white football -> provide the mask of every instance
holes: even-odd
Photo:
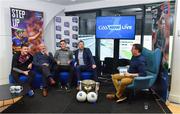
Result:
[[[96,102],[98,97],[96,93],[94,92],[90,92],[87,94],[87,98],[88,102],[92,103]]]
[[[80,102],[84,102],[86,100],[87,94],[83,91],[79,91],[76,96],[76,99]]]

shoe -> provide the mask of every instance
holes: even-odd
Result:
[[[79,84],[76,88],[77,92],[78,90],[79,92],[80,88]]]
[[[42,94],[44,97],[48,96],[48,92],[47,89],[44,88],[42,92]]]
[[[49,78],[50,84],[51,85],[55,85],[56,82],[55,81],[52,77]]]
[[[27,94],[29,97],[33,97],[34,95],[34,91],[33,90],[29,90]]]
[[[70,85],[68,83],[65,87],[66,92],[70,92],[71,90],[70,89]]]
[[[116,100],[116,103],[118,103],[123,101],[127,99],[128,98],[123,96],[117,99],[119,100]]]
[[[107,99],[112,100],[116,98],[116,95],[111,93],[112,94],[107,94],[106,97]]]

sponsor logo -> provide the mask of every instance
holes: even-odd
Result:
[[[98,26],[98,29],[101,30],[129,30],[133,29],[133,26],[126,24],[124,25],[102,25]]]

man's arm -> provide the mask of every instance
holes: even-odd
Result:
[[[58,60],[59,52],[57,49],[54,56],[54,61],[58,64],[60,64],[60,61]]]
[[[89,48],[86,48],[88,55],[90,59],[92,65],[95,65],[95,62],[91,52]]]
[[[18,68],[19,64],[18,66],[18,56],[19,58],[18,54],[14,54],[13,56],[12,63],[12,70],[16,72],[21,73],[27,75],[28,75],[28,71],[24,71]]]
[[[36,53],[33,58],[33,65],[37,66],[41,66],[41,64],[39,63],[39,59],[38,55],[39,57],[38,53]]]
[[[139,76],[146,76],[146,70],[145,61],[143,61],[138,65],[138,69],[139,73],[138,72]]]
[[[73,58],[73,52],[69,50],[69,59],[68,64],[70,64],[72,62]]]
[[[136,77],[140,75],[137,73],[132,73],[126,72],[128,73],[124,73],[124,76],[131,77]]]

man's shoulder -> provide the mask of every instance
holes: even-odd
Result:
[[[17,57],[20,56],[20,52],[17,52],[13,54],[13,57]]]
[[[37,52],[33,55],[36,56],[37,56],[41,54],[41,52]]]
[[[90,51],[90,49],[88,48],[84,48],[84,51]]]
[[[145,62],[146,61],[145,56],[143,56],[142,54],[138,57],[139,61],[141,61]]]
[[[61,49],[57,49],[55,52],[55,53],[59,53]]]

